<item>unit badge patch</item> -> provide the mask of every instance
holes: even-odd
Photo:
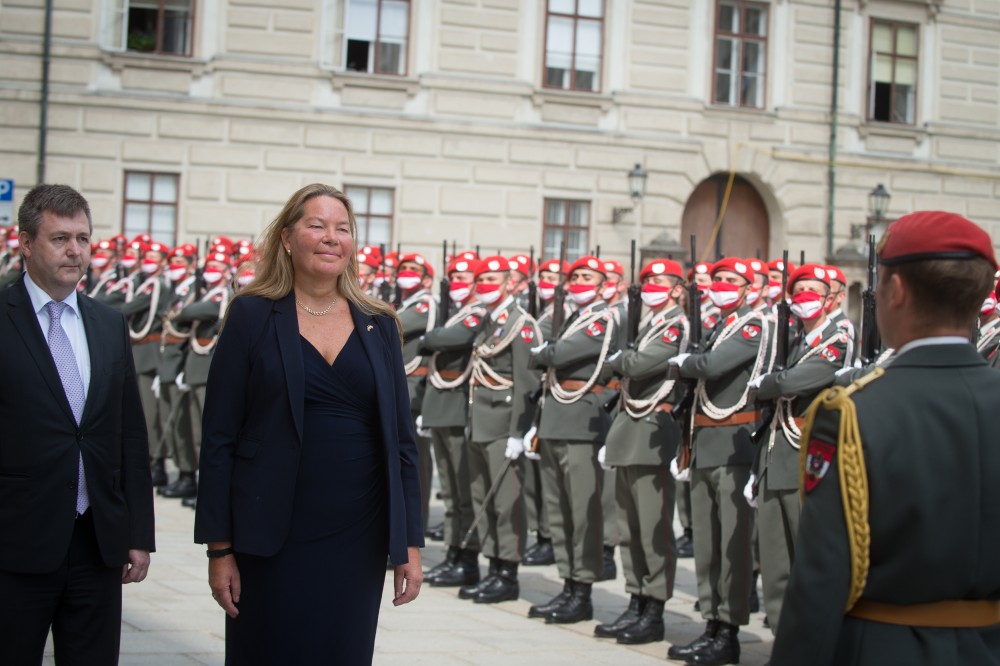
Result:
[[[530,326],[525,326],[521,328],[520,334],[521,338],[527,343],[531,343],[534,338],[534,329]]]
[[[589,336],[594,337],[598,337],[604,333],[605,327],[603,323],[599,321],[592,322],[587,328],[586,332]]]
[[[742,336],[746,339],[751,339],[755,338],[759,335],[761,331],[761,327],[756,324],[746,324],[742,329]]]
[[[805,492],[810,493],[824,477],[830,468],[836,449],[832,444],[816,439],[811,439],[808,446],[805,475]]]
[[[820,352],[821,356],[826,360],[832,363],[836,363],[840,357],[840,353],[835,346],[829,345]]]
[[[478,326],[480,322],[480,320],[476,315],[470,314],[463,321],[464,325],[469,328],[474,328]]]
[[[507,323],[506,322],[508,318],[508,313],[505,309],[496,319],[497,323],[503,325],[501,324]]]
[[[427,313],[429,310],[429,305],[425,302],[420,302],[415,305],[415,309],[418,313],[423,314]]]
[[[680,332],[677,328],[673,327],[668,327],[663,334],[663,338],[664,342],[671,343],[676,342],[680,336]]]
[[[703,322],[706,327],[710,328],[714,328],[718,322],[718,319],[713,315],[708,315],[703,318]]]

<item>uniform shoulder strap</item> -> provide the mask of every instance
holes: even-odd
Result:
[[[838,471],[844,516],[849,543],[851,578],[845,613],[853,607],[864,591],[870,564],[870,546],[869,501],[868,480],[855,402],[850,397],[884,375],[885,369],[880,367],[847,387],[833,387],[817,398],[808,409],[802,431],[802,442],[808,443],[817,412],[820,407],[828,411],[840,411],[840,418],[836,445]],[[803,502],[807,467],[809,446],[802,446],[800,452],[800,494]]]

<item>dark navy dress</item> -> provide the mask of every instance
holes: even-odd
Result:
[[[272,558],[237,554],[242,589],[237,620],[227,619],[227,665],[352,665],[371,664],[379,609],[385,577],[388,546],[388,518],[385,462],[377,419],[375,383],[372,368],[355,330],[331,366],[305,338],[301,338],[305,378],[303,439],[290,533],[282,550]]]

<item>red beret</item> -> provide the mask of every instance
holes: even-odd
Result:
[[[769,271],[776,271],[780,272],[783,271],[783,259],[775,259],[768,262],[767,267]],[[796,268],[795,264],[789,260],[787,269],[789,274],[790,275],[795,272]]]
[[[801,266],[789,275],[788,284],[788,289],[790,293],[794,284],[800,280],[815,280],[820,281],[830,287],[830,279],[827,271],[827,267],[819,264],[807,264]]]
[[[694,278],[695,275],[702,274],[710,274],[712,267],[712,263],[708,262],[697,262],[694,266],[688,275],[689,280]]]
[[[587,269],[597,272],[606,277],[607,273],[606,264],[596,257],[592,256],[582,256],[571,265],[569,271],[570,274],[579,269]]]
[[[493,255],[485,258],[474,264],[474,276],[477,277],[483,273],[490,272],[509,272],[511,269],[511,260],[499,255]]]
[[[164,255],[169,254],[169,248],[163,244],[155,241],[150,243],[145,247],[144,251],[152,251],[160,253]]]
[[[206,257],[206,262],[211,261],[223,263],[227,266],[232,266],[232,262],[228,253],[220,252],[213,252]]]
[[[466,250],[458,253],[455,258],[460,258],[468,260],[478,260],[478,254],[474,251],[470,250]]]
[[[133,243],[138,242],[144,243],[148,245],[153,242],[151,236],[145,233],[139,233],[134,237],[132,241]]]
[[[982,257],[996,267],[996,258],[990,236],[981,228],[971,221],[957,214],[943,211],[919,211],[901,217],[889,226],[876,248],[879,262],[886,265],[895,265],[915,261],[941,259],[968,259]]]
[[[399,263],[398,258],[399,254],[395,251],[393,251],[386,254],[384,258],[384,262],[386,266],[392,267],[396,267]]]
[[[376,257],[377,263],[381,263],[381,252],[379,246],[365,245],[360,248],[359,252],[359,263],[360,261],[360,254],[370,255]]]
[[[715,263],[710,270],[713,276],[718,272],[723,270],[733,272],[741,276],[748,282],[753,282],[753,271],[748,261],[737,257],[727,257]]]
[[[511,264],[511,268],[530,278],[535,273],[536,267],[528,256],[523,254],[518,254],[510,257]]]
[[[432,266],[423,256],[418,253],[411,253],[401,257],[398,263],[409,262],[415,263],[425,268],[427,276],[434,277],[434,271]]]
[[[370,253],[366,253],[362,250],[357,253],[357,260],[359,265],[367,265],[377,269],[381,266],[381,261],[380,256],[376,253],[372,254]]]
[[[559,259],[549,259],[542,262],[539,267],[539,271],[567,274],[569,271],[569,265],[565,261],[560,264]]]
[[[617,261],[613,260],[609,260],[604,262],[605,269],[606,273],[614,273],[619,275],[624,276],[624,269],[621,263]]]
[[[640,273],[640,280],[644,280],[647,277],[658,275],[667,275],[676,277],[683,280],[683,269],[678,262],[668,259],[661,259],[653,260],[643,267]]]
[[[846,277],[841,269],[835,266],[830,265],[826,266],[827,274],[831,282],[835,280],[846,286],[847,285],[847,281]]]
[[[462,253],[451,259],[447,266],[446,274],[450,276],[454,272],[476,272],[476,264],[479,263],[477,259],[464,256],[466,253]],[[467,253],[471,255],[475,253]]]
[[[750,266],[754,273],[759,274],[766,276],[769,276],[769,267],[763,261],[754,258],[749,260]]]

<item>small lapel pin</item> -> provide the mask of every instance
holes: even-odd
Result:
[[[373,325],[369,324],[368,326],[367,324],[367,331],[371,331],[373,329]]]

